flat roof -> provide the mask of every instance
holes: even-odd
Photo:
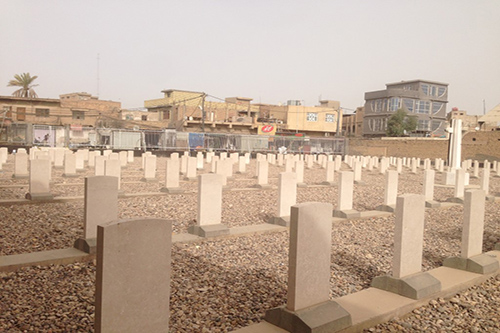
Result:
[[[19,101],[33,102],[36,101],[51,102],[55,102],[59,103],[60,101],[60,99],[42,98],[29,98],[10,96],[0,96],[0,99],[7,99]]]
[[[161,91],[162,93],[178,91],[179,92],[183,92],[196,93],[201,95],[205,93],[202,92],[192,91],[176,89],[166,89]]]
[[[421,82],[435,84],[448,86],[450,84],[441,82],[427,80],[417,79],[414,80],[406,80],[408,81],[403,80],[399,82],[395,82],[386,84],[386,86],[398,85],[402,84],[411,83]]]

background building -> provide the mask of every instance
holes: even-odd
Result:
[[[257,134],[262,126],[271,126],[275,129],[269,133],[297,135],[322,136],[334,135],[341,127],[341,117],[340,102],[327,100],[321,101],[319,106],[303,106],[301,102],[296,100],[289,100],[286,105],[252,104],[252,99],[245,97],[229,97],[219,101],[210,101],[214,98],[202,92],[187,91],[170,89],[162,91],[164,98],[144,101],[144,105],[150,113],[158,113],[158,120],[165,122],[165,127],[179,131],[232,132],[240,133]],[[206,110],[204,120],[202,110]]]
[[[484,115],[479,118],[478,121],[481,130],[486,131],[496,131],[500,130],[500,104],[498,104],[498,105]]]
[[[363,123],[363,134],[366,136],[386,136],[387,121],[392,114],[399,109],[404,109],[409,115],[417,117],[418,122],[416,132],[411,136],[443,136],[446,125],[446,108],[448,92],[448,84],[444,83],[422,80],[413,80],[387,84],[385,90],[375,91],[365,93],[365,113]]]
[[[474,131],[479,128],[479,118],[482,116],[476,115],[467,115],[467,112],[464,110],[459,110],[458,108],[454,107],[447,115],[447,120],[449,125],[453,119],[461,119],[462,121],[462,130],[467,132]]]
[[[359,107],[351,114],[342,114],[342,135],[351,137],[354,136],[358,137],[363,135],[363,127],[364,111],[364,107]]]

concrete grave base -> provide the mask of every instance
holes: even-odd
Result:
[[[495,258],[490,255],[486,254],[482,254],[468,258],[454,257],[446,258],[443,263],[443,266],[467,271],[480,274],[489,274],[494,272],[499,269],[499,263]]]
[[[245,174],[248,172],[244,172],[236,171],[236,174]]]
[[[491,195],[487,195],[486,197],[486,201],[494,202],[496,198],[496,197]]]
[[[355,179],[354,183],[355,185],[359,185],[362,186],[366,185],[366,182],[360,181],[356,181]]]
[[[118,190],[118,196],[119,198],[123,198],[126,197],[125,192],[122,190]]]
[[[197,181],[197,177],[185,177],[184,180],[187,181]]]
[[[192,226],[188,228],[188,233],[196,235],[202,237],[206,238],[215,237],[223,235],[228,235],[229,233],[229,228],[226,226],[222,224],[211,224],[213,225],[209,225],[197,226],[199,225]]]
[[[395,205],[381,205],[376,208],[377,212],[378,211],[395,212]]]
[[[461,204],[465,203],[464,202],[464,198],[462,197],[451,197],[453,198],[449,198],[448,197],[447,202],[451,202]]]
[[[297,183],[297,187],[302,188],[308,187],[309,186],[305,183]]]
[[[287,331],[296,333],[309,332],[335,332],[346,328],[352,325],[351,315],[337,303],[333,301],[329,301],[307,308],[296,311],[291,311],[283,307],[275,308],[267,311],[265,317],[266,321]]]
[[[175,188],[168,188],[164,187],[160,189],[160,192],[164,192],[172,194],[181,193],[185,192],[184,191],[183,189],[179,187]]]
[[[372,287],[390,292],[406,297],[417,300],[441,291],[441,282],[427,272],[421,272],[401,278],[395,278],[391,276],[381,276],[373,279],[371,285]]]
[[[336,182],[335,182],[323,181],[325,182],[321,182],[320,185],[333,186],[337,185],[336,184]]]
[[[268,184],[256,184],[258,185],[254,185],[253,187],[261,189],[271,189],[272,187],[272,185]]]
[[[54,169],[60,169],[58,170],[63,169],[64,169],[64,166],[53,166]]]
[[[159,182],[159,180],[155,178],[141,178],[140,181],[145,182],[151,183],[155,183]]]
[[[53,200],[54,198],[53,194],[49,192],[45,193],[33,193],[35,194],[30,193],[26,193],[25,197],[26,199],[35,201],[38,200]]]
[[[281,225],[279,226],[289,227],[290,225],[290,216],[279,217],[273,216],[275,217],[271,217],[268,222],[270,224]]]
[[[425,207],[430,208],[437,208],[441,206],[441,203],[433,200],[429,200],[425,202]]]
[[[500,251],[500,243],[497,243],[495,246],[495,250]]]
[[[336,217],[350,219],[359,218],[361,215],[362,214],[358,211],[354,210],[334,210],[333,213],[333,217]]]
[[[21,175],[12,175],[12,178],[17,179],[25,179],[29,178],[29,174],[23,174]]]
[[[63,173],[62,176],[65,177],[72,178],[77,177],[81,176],[80,175],[72,173],[73,174],[67,174]]]
[[[89,254],[95,254],[96,252],[97,242],[97,238],[93,238],[89,239],[79,238],[74,243],[74,248]]]

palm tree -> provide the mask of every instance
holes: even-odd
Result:
[[[31,98],[36,98],[38,97],[36,93],[32,88],[39,85],[32,83],[38,76],[32,76],[28,73],[24,73],[20,75],[18,74],[14,75],[14,80],[9,80],[8,86],[22,87],[11,94],[16,97]]]

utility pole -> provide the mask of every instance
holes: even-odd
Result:
[[[97,57],[97,96],[99,99],[100,87],[100,74],[99,76],[100,68],[100,55],[98,52]]]
[[[340,136],[340,132],[339,134],[340,128],[341,111],[341,110],[340,106],[337,110],[337,124],[336,135],[334,136],[338,137]],[[356,127],[356,124],[355,125]]]

